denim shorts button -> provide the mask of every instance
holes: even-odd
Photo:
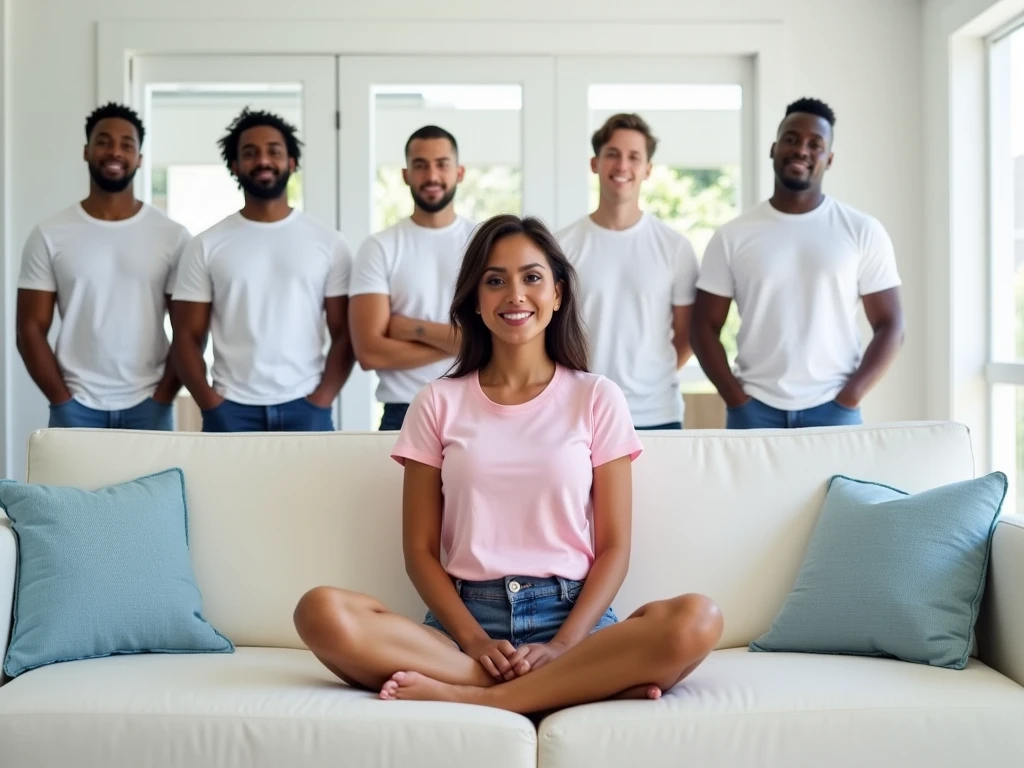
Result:
[[[521,586],[517,581],[513,580],[508,585],[509,590],[513,593],[517,593],[521,590]]]

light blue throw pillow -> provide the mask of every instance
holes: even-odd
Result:
[[[951,484],[912,495],[883,485],[839,476],[831,478],[821,513],[795,584],[768,632],[750,644],[751,651],[782,651],[887,657],[961,670],[972,652],[975,626],[984,592],[991,540],[1007,488],[1007,476],[998,472],[978,478]]]
[[[132,653],[176,653],[233,652],[235,646],[202,617],[202,598],[194,579],[188,547],[187,516],[183,475],[178,468],[95,490],[0,481],[0,505],[9,517],[19,543],[12,634],[4,665],[5,674],[13,678],[27,671],[50,663]]]

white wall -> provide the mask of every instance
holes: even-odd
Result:
[[[978,472],[991,470],[989,416],[985,367],[988,357],[988,183],[987,86],[985,36],[1024,10],[1024,0],[926,0],[923,9],[924,134],[925,142],[924,202],[924,248],[927,255],[926,358],[929,364],[926,385],[928,417],[951,418],[970,426]]]
[[[783,90],[793,98],[810,94],[828,100],[838,112],[835,167],[827,179],[827,191],[879,217],[893,235],[904,280],[909,339],[894,368],[864,406],[869,420],[915,419],[925,416],[925,309],[926,261],[922,240],[921,5],[915,0],[845,0],[824,5],[816,0],[705,2],[698,0],[636,0],[626,6],[616,0],[523,0],[512,9],[503,3],[474,0],[449,0],[426,7],[411,0],[374,4],[344,0],[308,0],[284,8],[275,0],[251,0],[244,5],[224,0],[4,0],[10,6],[9,68],[3,69],[10,107],[10,187],[9,241],[2,276],[5,314],[10,315],[15,293],[11,277],[20,258],[21,245],[35,222],[85,194],[88,180],[81,158],[84,117],[97,104],[97,22],[107,20],[219,20],[235,18],[243,8],[247,18],[300,20],[345,19],[399,21],[428,20],[615,22],[782,21],[788,44],[790,80]],[[4,452],[5,475],[23,477],[25,440],[31,430],[45,425],[46,405],[18,361],[14,360],[7,428],[11,447]],[[14,345],[10,326],[4,328],[7,349]],[[638,33],[635,52],[644,53],[644,38]],[[453,35],[452,52],[458,52],[461,41]],[[758,148],[766,164],[768,146]],[[503,24],[495,23],[495,34],[502,34]]]

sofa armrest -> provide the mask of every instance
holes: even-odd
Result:
[[[1006,515],[997,523],[993,537],[986,596],[979,624],[979,656],[987,664],[1024,687],[1024,515]]]
[[[16,538],[10,526],[10,521],[0,512],[0,686],[7,680],[2,671],[2,663],[6,656],[12,623],[17,553]]]

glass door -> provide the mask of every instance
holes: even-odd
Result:
[[[642,189],[640,206],[688,236],[700,260],[708,241],[716,229],[756,202],[754,181],[759,148],[754,148],[753,62],[746,58],[716,57],[630,58],[567,57],[558,59],[557,98],[557,140],[559,148],[557,170],[559,227],[564,227],[595,210],[598,198],[597,177],[590,171],[591,136],[609,116],[619,112],[637,112],[647,121],[658,140],[651,177]],[[693,395],[715,393],[694,356],[681,371],[683,393]],[[729,359],[734,359],[739,320],[734,303],[722,335]],[[714,419],[719,417],[720,404],[713,403]]]
[[[149,130],[138,182],[140,195],[196,234],[241,206],[242,196],[220,157],[217,141],[243,106],[274,110],[299,127],[305,160],[289,192],[292,203],[342,231],[355,251],[366,237],[410,214],[413,201],[401,178],[405,142],[413,131],[427,124],[437,124],[455,135],[466,174],[455,198],[458,213],[478,221],[500,212],[536,215],[556,230],[589,213],[596,203],[596,180],[589,170],[590,135],[609,114],[636,110],[648,120],[660,142],[641,204],[687,234],[700,256],[714,229],[754,202],[756,158],[762,155],[753,145],[753,63],[745,58],[401,56],[139,56],[133,60],[132,94]],[[346,430],[376,430],[381,410],[374,397],[377,376],[356,366],[336,406],[335,423]],[[685,391],[708,389],[702,372],[693,360],[683,371]],[[198,425],[198,410],[184,396],[178,422],[190,430]],[[725,329],[727,350],[739,325],[734,316]]]
[[[132,100],[148,129],[141,166],[136,183],[138,197],[160,209],[195,235],[242,207],[243,195],[221,156],[218,140],[243,108],[270,110],[297,127],[304,151],[300,168],[292,177],[288,190],[289,202],[331,227],[337,227],[337,170],[335,56],[235,56],[141,56],[133,59]],[[183,389],[176,407],[178,429],[197,430],[201,427],[200,413],[188,393]],[[335,404],[335,424],[340,426],[341,407]],[[207,363],[212,365],[212,349],[207,347]]]
[[[343,57],[339,58],[338,82],[341,131],[339,135],[341,229],[354,245],[412,213],[412,198],[402,179],[405,142],[414,131],[427,124],[439,125],[455,136],[466,173],[454,200],[457,212],[477,222],[503,212],[537,215],[553,226],[555,210],[553,123],[554,119],[554,67],[552,59],[529,57]],[[374,399],[376,376],[357,367],[352,378],[353,396],[343,400],[343,422],[351,429],[376,429],[382,408]]]
[[[691,197],[709,184],[723,188],[719,198],[735,213],[754,203],[755,157],[752,99],[753,64],[750,59],[725,57],[630,58],[559,57],[557,83],[558,201],[559,227],[567,226],[592,210],[597,200],[596,179],[590,170],[590,135],[610,116],[618,112],[637,112],[648,122],[659,141],[653,161],[655,167],[640,204],[688,234],[700,255],[709,235],[705,231],[724,222],[696,216],[684,206],[672,205],[681,197]]]

